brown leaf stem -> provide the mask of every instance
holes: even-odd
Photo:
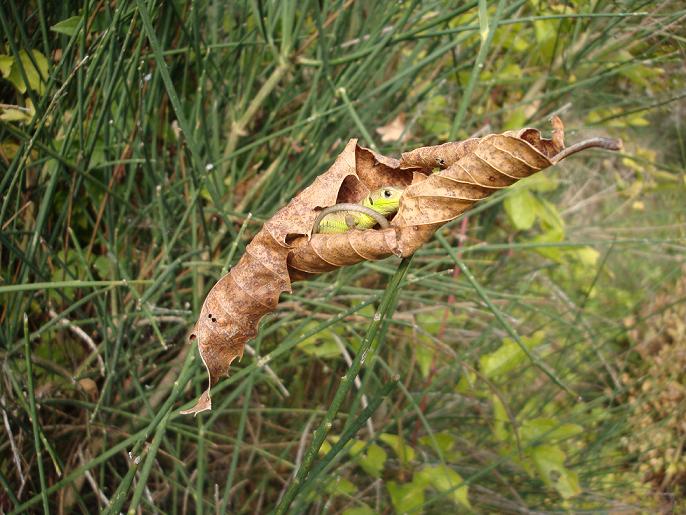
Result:
[[[623,150],[623,145],[622,140],[600,137],[595,137],[577,143],[564,149],[550,159],[554,164],[569,156],[580,151],[590,148],[600,148],[615,151]]]

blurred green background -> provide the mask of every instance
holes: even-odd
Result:
[[[251,350],[214,391],[214,411],[194,418],[177,414],[206,387],[206,374],[186,336],[210,287],[235,262],[263,222],[332,163],[350,137],[393,157],[415,147],[528,126],[549,130],[550,115],[562,116],[570,143],[598,135],[623,138],[623,152],[587,151],[496,195],[447,227],[415,256],[377,337],[378,352],[370,357],[338,415],[307,481],[296,484],[289,513],[384,514],[388,513],[685,512],[686,472],[686,186],[685,101],[686,7],[683,2],[609,1],[410,2],[310,1],[5,1],[0,5],[0,338],[1,344],[0,512],[268,513],[279,504],[304,456],[315,451],[311,440],[369,326],[398,260],[364,263],[299,284],[263,322]],[[571,396],[529,361],[512,334],[580,397]],[[256,363],[271,352],[268,368]]]

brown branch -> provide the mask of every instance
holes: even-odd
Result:
[[[602,148],[602,149],[618,151],[623,149],[623,145],[622,140],[601,137],[597,137],[582,141],[564,149],[550,159],[553,164],[554,164],[571,155],[580,151],[590,148]]]

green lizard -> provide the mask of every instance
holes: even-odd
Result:
[[[371,192],[360,204],[346,203],[337,204],[324,209],[318,215],[314,223],[312,233],[343,233],[353,229],[369,229],[378,224],[382,228],[390,227],[386,217],[396,213],[399,208],[399,200],[403,192],[402,188],[387,186]]]

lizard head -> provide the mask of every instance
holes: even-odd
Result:
[[[384,216],[388,216],[397,212],[399,208],[399,201],[404,189],[392,186],[386,186],[378,189],[370,193],[368,197],[364,200],[363,205],[370,208]]]

